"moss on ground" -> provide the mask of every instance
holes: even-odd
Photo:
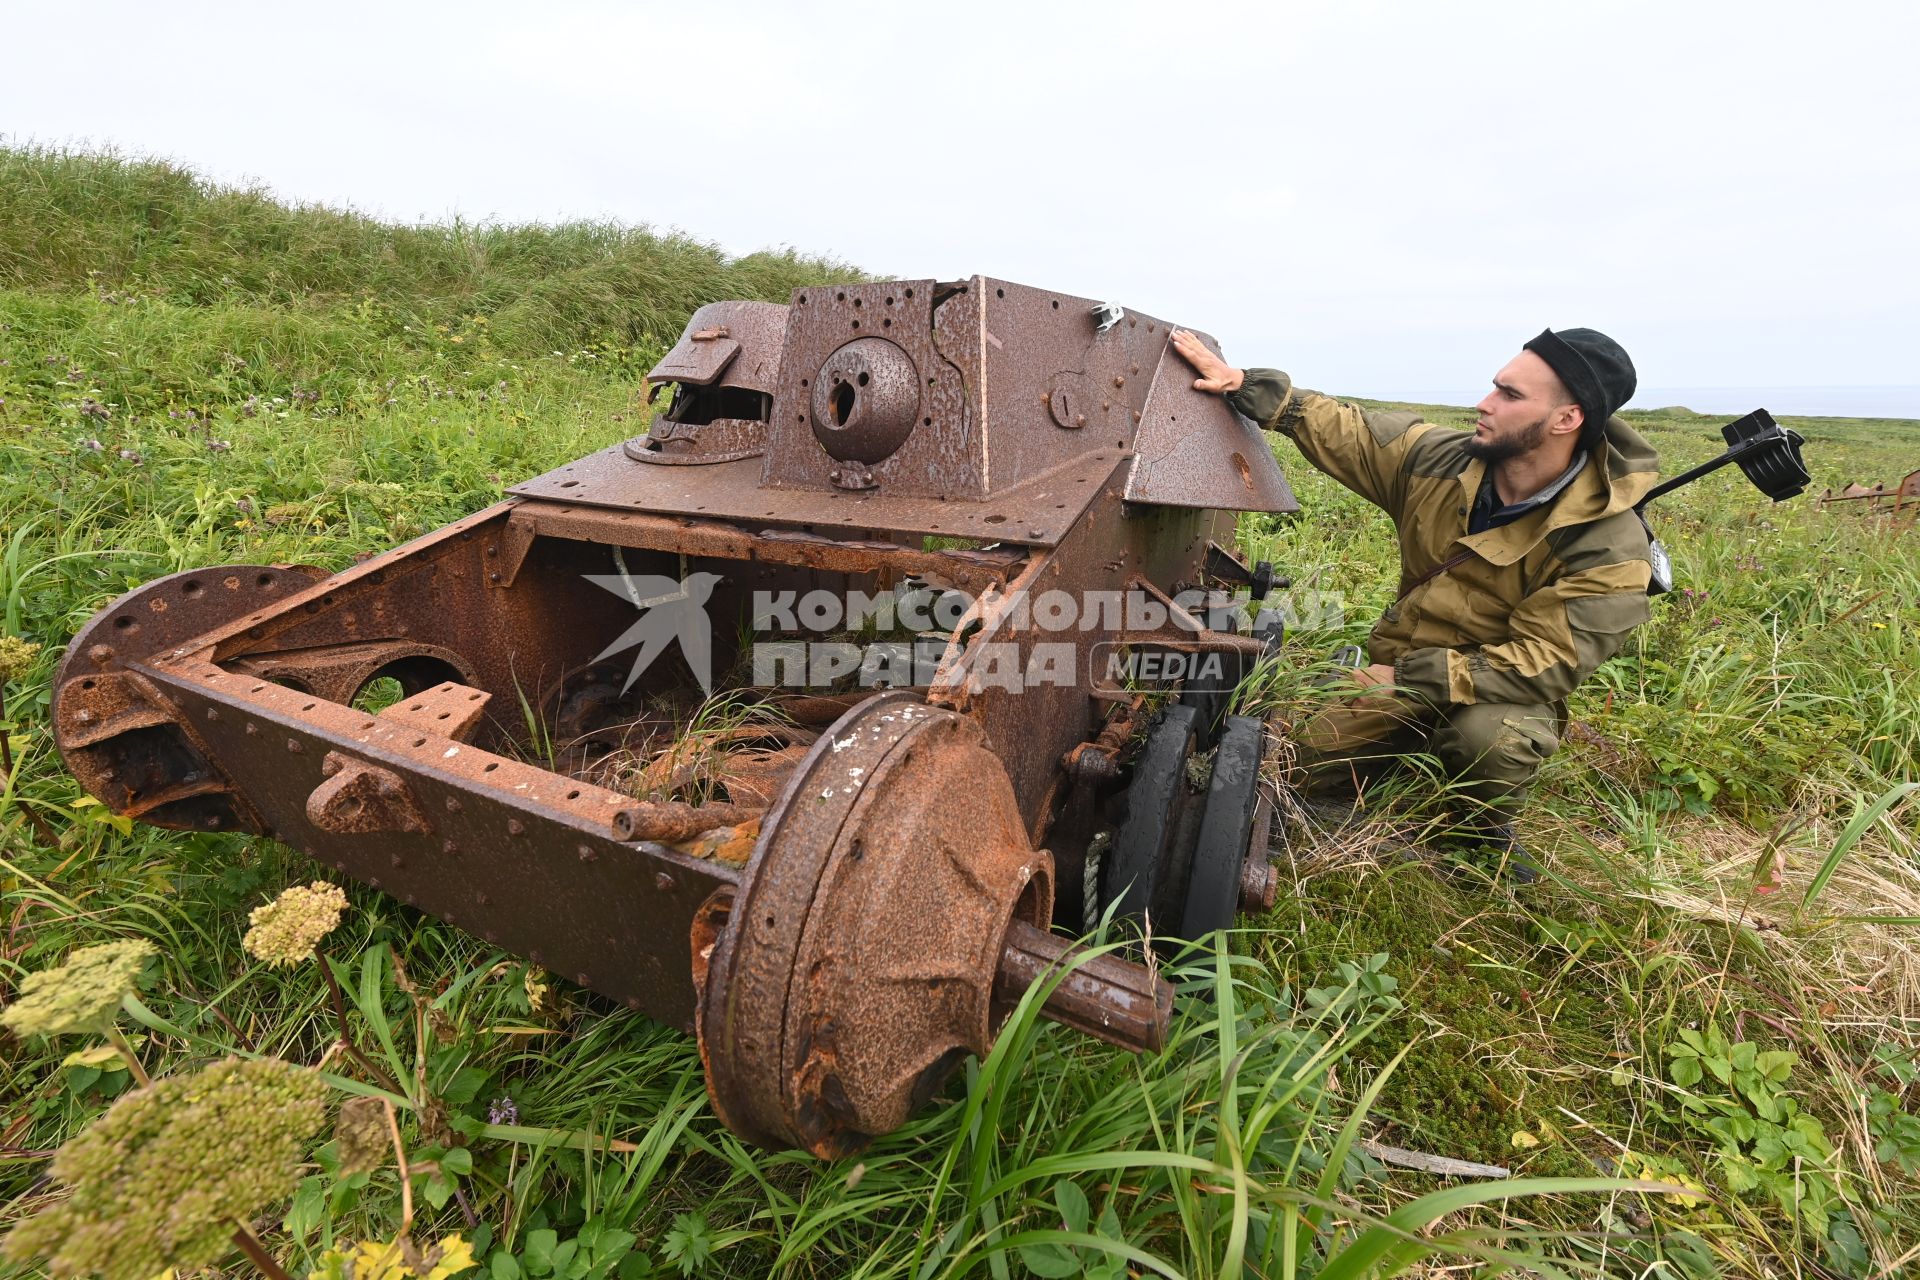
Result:
[[[1590,1175],[1611,1144],[1592,1136],[1516,1150],[1511,1137],[1546,1122],[1563,1135],[1578,1127],[1568,1111],[1608,1133],[1624,1133],[1634,1120],[1625,1098],[1607,1080],[1619,1049],[1612,1033],[1622,1015],[1593,984],[1560,982],[1569,955],[1550,943],[1515,948],[1514,939],[1529,930],[1505,895],[1445,883],[1427,866],[1411,863],[1392,868],[1329,872],[1311,877],[1277,906],[1272,921],[1293,944],[1271,956],[1293,982],[1317,980],[1332,958],[1388,953],[1404,1006],[1355,1059],[1366,1071],[1382,1068],[1404,1044],[1412,1046],[1395,1071],[1378,1114],[1393,1124],[1382,1140],[1432,1153],[1549,1174]]]

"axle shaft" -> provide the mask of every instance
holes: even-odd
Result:
[[[1143,967],[1106,952],[1081,961],[1053,988],[1041,1010],[1042,1016],[1116,1046],[1135,1051],[1158,1051],[1165,1046],[1171,1015],[1172,986]],[[1008,929],[996,976],[995,992],[997,1000],[1010,1006],[1033,984],[1048,976],[1055,968],[1073,963],[1086,949],[1016,918]]]

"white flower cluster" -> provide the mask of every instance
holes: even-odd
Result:
[[[276,1060],[227,1058],[193,1074],[170,1077],[122,1096],[101,1118],[56,1153],[49,1172],[72,1194],[19,1225],[0,1245],[0,1254],[23,1265],[41,1258],[52,1276],[98,1275],[107,1280],[150,1280],[170,1267],[186,1273],[229,1252],[235,1224],[292,1193],[304,1139],[324,1123],[326,1087],[315,1071]]]
[[[103,1032],[112,1022],[124,997],[132,988],[147,958],[156,952],[146,941],[129,940],[76,949],[57,967],[30,974],[21,982],[20,997],[0,1013],[0,1022],[21,1037]]]
[[[337,926],[348,899],[340,888],[322,881],[314,881],[308,886],[294,886],[281,893],[274,901],[253,910],[249,917],[251,927],[243,940],[244,950],[271,965],[294,965],[312,957],[316,944]]]

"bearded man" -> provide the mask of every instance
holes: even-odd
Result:
[[[1473,809],[1461,826],[1468,841],[1493,850],[1510,880],[1529,883],[1539,874],[1512,825],[1540,766],[1560,746],[1568,695],[1649,618],[1650,538],[1634,507],[1658,479],[1651,445],[1613,414],[1633,395],[1636,374],[1624,349],[1594,329],[1548,330],[1533,339],[1495,375],[1472,432],[1440,427],[1411,412],[1374,412],[1298,387],[1277,370],[1233,368],[1188,332],[1175,333],[1173,345],[1197,372],[1196,389],[1221,394],[1242,415],[1293,440],[1310,463],[1388,514],[1396,526],[1402,562],[1397,596],[1370,633],[1367,665],[1353,671],[1354,690],[1298,727],[1297,742],[1314,778],[1424,749],[1437,756]]]

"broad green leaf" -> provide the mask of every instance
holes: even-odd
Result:
[[[320,1226],[323,1221],[326,1197],[324,1179],[318,1175],[310,1175],[301,1180],[283,1224],[289,1234],[298,1240],[303,1240]]]
[[[1091,1214],[1089,1202],[1083,1192],[1070,1180],[1062,1179],[1054,1185],[1054,1198],[1067,1229],[1076,1232],[1086,1232]]]
[[[553,1271],[553,1254],[558,1241],[556,1232],[550,1229],[540,1229],[528,1233],[522,1255],[527,1271],[535,1276],[545,1275]]]
[[[466,1066],[459,1069],[440,1093],[441,1100],[453,1106],[463,1106],[473,1101],[489,1079],[490,1073],[483,1069],[472,1066]]]
[[[1036,1275],[1050,1279],[1080,1275],[1083,1269],[1073,1254],[1063,1247],[1055,1244],[1021,1245],[1017,1251],[1027,1270]]]
[[[637,1240],[635,1234],[628,1231],[616,1229],[601,1230],[595,1241],[593,1251],[596,1263],[613,1261],[625,1255]]]

